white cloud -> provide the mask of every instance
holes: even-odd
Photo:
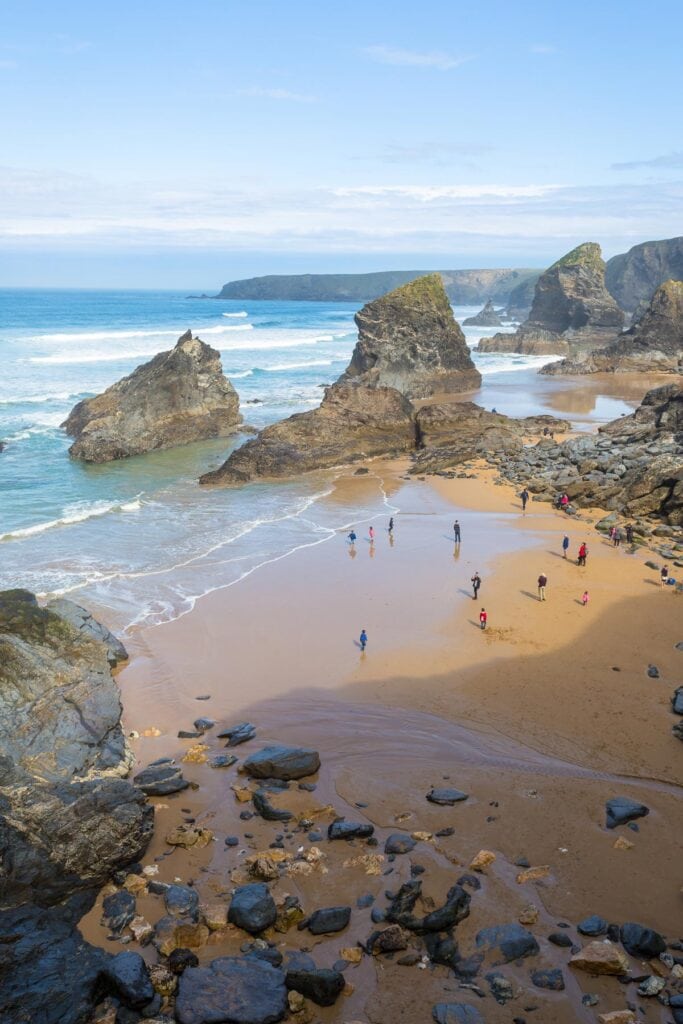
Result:
[[[380,198],[387,197],[399,197],[424,203],[446,199],[463,200],[474,200],[484,198],[508,199],[538,197],[561,188],[561,185],[473,185],[429,186],[370,185],[353,187],[340,187],[332,190],[333,194],[341,197],[368,196]]]
[[[314,103],[318,98],[312,95],[299,93],[281,88],[250,87],[238,90],[238,95],[245,96],[266,98],[278,101],[285,101],[303,103]]]
[[[643,168],[666,169],[678,169],[683,168],[683,151],[672,151],[672,152],[649,159],[618,163],[611,164],[611,169],[616,170],[630,170]]]
[[[472,55],[456,57],[444,52],[437,51],[427,52],[412,51],[385,45],[379,44],[366,47],[363,52],[376,62],[390,65],[432,68],[443,71],[454,69],[473,59]]]

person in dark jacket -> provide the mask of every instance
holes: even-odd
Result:
[[[367,634],[365,628],[362,628],[360,635],[359,640],[361,651],[364,652],[367,644],[368,639]]]

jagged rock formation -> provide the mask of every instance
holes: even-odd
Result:
[[[490,461],[499,467],[501,474],[516,484],[526,485],[531,492],[549,500],[564,490],[574,504],[615,510],[631,517],[657,517],[674,526],[683,526],[683,392],[681,380],[676,381],[647,392],[640,406],[632,415],[619,418],[600,428],[599,432],[558,443],[545,437],[535,446],[523,449],[518,455],[493,456]]]
[[[417,279],[365,305],[354,317],[360,335],[345,375],[349,379],[359,379],[366,384],[395,388],[410,399],[421,399],[435,394],[461,392],[478,386],[481,378],[472,361],[465,337],[455,319],[440,277],[434,274]]]
[[[174,349],[159,354],[99,395],[78,403],[62,426],[76,440],[69,450],[71,457],[100,463],[205,439],[226,436],[238,429],[241,420],[237,393],[223,374],[219,353],[187,331],[178,341]]]
[[[79,1024],[85,1019],[101,971],[109,955],[86,944],[76,929],[77,920],[91,907],[98,889],[117,868],[136,859],[144,850],[152,835],[153,813],[140,790],[124,780],[132,761],[121,729],[119,692],[110,672],[111,644],[97,639],[48,609],[39,607],[35,597],[27,591],[0,591],[0,1021],[40,1020],[50,1024]]]
[[[660,373],[683,373],[683,281],[667,281],[657,289],[642,318],[612,344],[581,356],[556,362],[543,368],[540,372],[555,375],[586,374],[598,372],[620,373],[629,372]]]
[[[319,408],[292,416],[261,431],[259,435],[234,451],[222,467],[201,477],[201,484],[241,484],[257,478],[287,476],[395,452],[406,452],[414,446],[415,436],[412,407],[406,398],[394,389],[349,382],[342,380],[326,389],[324,399]]]
[[[606,288],[604,279],[605,267],[598,243],[584,243],[560,259],[541,275],[536,285],[532,307],[528,318],[514,335],[498,335],[490,339],[482,339],[478,347],[478,351],[512,351],[529,354],[564,354],[578,347],[597,347],[613,341],[623,327],[624,315]]]
[[[471,317],[466,318],[463,322],[463,326],[480,326],[484,327],[495,326],[502,326],[502,321],[497,313],[490,298],[479,313]]]
[[[542,436],[545,432],[561,433],[570,430],[570,422],[545,415],[516,419],[497,413],[490,412],[471,402],[453,402],[443,404],[423,406],[416,414],[419,448],[414,457],[413,473],[431,473],[453,468],[470,459],[497,454],[501,456],[521,452],[526,438]]]
[[[392,271],[361,274],[325,274],[273,275],[232,282],[224,285],[216,299],[261,300],[352,301],[359,302],[370,301],[402,285],[434,271]],[[497,303],[506,304],[513,291],[531,281],[531,296],[540,271],[529,269],[467,269],[465,270],[438,270],[451,303],[476,304],[490,298]],[[526,308],[532,303],[529,296]]]
[[[634,246],[626,253],[612,257],[606,264],[605,281],[607,288],[619,304],[621,308],[631,313],[635,311],[644,303],[649,303],[657,288],[668,280],[683,280],[683,235],[669,239],[646,242]]]

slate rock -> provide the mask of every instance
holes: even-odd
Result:
[[[675,714],[683,715],[683,686],[678,686],[671,698],[672,709]]]
[[[570,936],[562,932],[557,932],[549,934],[548,941],[561,948],[570,948],[573,944]]]
[[[207,717],[200,717],[193,722],[193,724],[195,729],[202,734],[210,730],[215,726],[215,722],[211,719]]]
[[[238,758],[233,755],[223,754],[217,754],[210,759],[210,767],[218,769],[230,767],[237,762]]]
[[[606,828],[611,829],[637,818],[643,817],[649,814],[649,808],[626,797],[616,797],[606,801]]]
[[[660,673],[658,668],[654,664],[648,665],[647,674],[649,678],[656,679],[660,677]]]
[[[323,908],[315,911],[310,915],[307,925],[309,931],[315,935],[329,934],[341,931],[348,926],[351,914],[351,909],[348,905],[339,907]]]
[[[139,1009],[151,1001],[155,995],[145,962],[139,954],[133,951],[124,951],[115,955],[109,962],[104,971],[104,976],[113,988],[115,993],[125,1004],[133,1009]]]
[[[477,932],[475,941],[478,948],[499,949],[505,963],[526,957],[536,955],[539,951],[538,943],[532,933],[515,922],[507,924],[485,928]]]
[[[394,854],[404,854],[413,850],[417,844],[415,840],[408,834],[393,834],[387,838],[384,848],[384,852],[389,855]]]
[[[190,783],[183,777],[181,768],[176,764],[167,764],[150,765],[134,777],[133,782],[147,795],[167,795],[187,789]]]
[[[264,779],[295,780],[316,773],[320,766],[320,760],[318,752],[308,748],[290,747],[282,745],[274,745],[265,748],[249,756],[244,762],[243,767],[245,772],[252,777]]]
[[[293,968],[287,970],[285,977],[285,984],[288,990],[294,990],[318,1005],[324,1007],[333,1005],[345,987],[345,981],[342,973],[331,969],[307,968]]]
[[[218,738],[227,738],[229,742],[225,745],[228,747],[239,745],[253,738],[256,734],[256,727],[249,723],[245,722],[221,731],[217,734]]]
[[[407,935],[399,925],[393,924],[381,930],[373,932],[366,944],[368,951],[374,954],[379,953],[383,953],[394,952],[406,949],[408,945],[407,939]]]
[[[132,893],[122,889],[104,898],[102,906],[102,920],[112,933],[117,934],[123,930],[132,920],[136,911],[136,900]]]
[[[514,998],[514,990],[511,981],[499,972],[491,972],[485,975],[493,997],[498,1004],[504,1005]]]
[[[275,967],[281,967],[283,960],[283,955],[278,949],[270,947],[262,948],[257,947],[248,951],[246,955],[249,957],[255,957],[266,961]]]
[[[178,884],[170,884],[165,891],[164,898],[166,908],[169,914],[178,917],[189,917],[194,921],[198,920],[199,901],[199,895],[193,888]]]
[[[232,896],[228,916],[230,922],[252,934],[256,934],[273,925],[277,917],[277,909],[271,893],[265,883],[252,883],[237,888]]]
[[[620,931],[620,940],[627,952],[636,957],[644,959],[655,959],[666,950],[666,943],[663,937],[654,930],[637,923],[627,922],[622,925]]]
[[[565,985],[563,974],[560,969],[546,969],[544,970],[538,970],[531,972],[531,979],[533,984],[538,988],[554,991],[564,991]]]
[[[180,975],[189,967],[197,967],[199,963],[198,957],[190,949],[184,948],[177,948],[170,953],[167,960],[169,969],[175,974]]]
[[[429,933],[425,937],[425,944],[429,957],[432,962],[452,968],[461,960],[457,941],[449,936],[444,937],[439,934]],[[400,926],[394,924],[392,927],[401,931]]]
[[[233,1024],[274,1024],[285,1016],[287,1009],[287,998],[283,973],[264,960],[253,957],[220,957],[204,967],[189,967],[180,977],[175,1006],[175,1016],[179,1024],[217,1024],[224,1021]]]
[[[609,923],[597,915],[592,915],[582,921],[576,926],[579,933],[586,936],[595,937],[606,934]]]
[[[328,840],[360,838],[367,838],[372,836],[374,832],[374,826],[366,823],[351,822],[345,821],[335,821],[328,826]]]
[[[426,797],[428,801],[440,805],[451,806],[458,802],[468,799],[468,794],[454,788],[444,787],[432,788]]]
[[[258,814],[265,820],[270,821],[290,821],[294,816],[292,812],[285,809],[275,808],[270,802],[268,798],[267,793],[264,789],[259,789],[253,795],[252,799],[253,805]]]
[[[669,996],[669,1007],[672,1013],[675,1024],[683,1024],[683,993]]]
[[[435,1024],[484,1024],[484,1019],[481,1014],[475,1007],[465,1003],[438,1003],[432,1009],[432,1017]]]

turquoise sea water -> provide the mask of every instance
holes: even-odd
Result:
[[[295,481],[223,491],[197,487],[198,475],[223,461],[231,447],[245,439],[209,442],[95,467],[68,459],[69,440],[59,426],[79,399],[100,391],[176,341],[187,328],[221,351],[224,371],[238,390],[245,420],[255,428],[319,404],[323,386],[332,382],[345,368],[356,340],[353,303],[252,302],[193,300],[174,292],[0,290],[0,437],[7,445],[0,457],[0,587],[25,586],[39,593],[67,593],[74,599],[107,610],[108,619],[121,629],[133,623],[163,621],[187,610],[201,593],[235,582],[261,564],[304,545],[325,540],[347,524],[385,512],[383,493],[364,510],[318,501],[330,489],[330,475],[314,475]],[[485,377],[481,400],[509,413],[546,410],[529,396],[523,380],[542,360],[516,356],[483,355],[474,357]],[[461,320],[476,310],[457,307],[456,316]],[[467,331],[472,344],[486,331]]]

